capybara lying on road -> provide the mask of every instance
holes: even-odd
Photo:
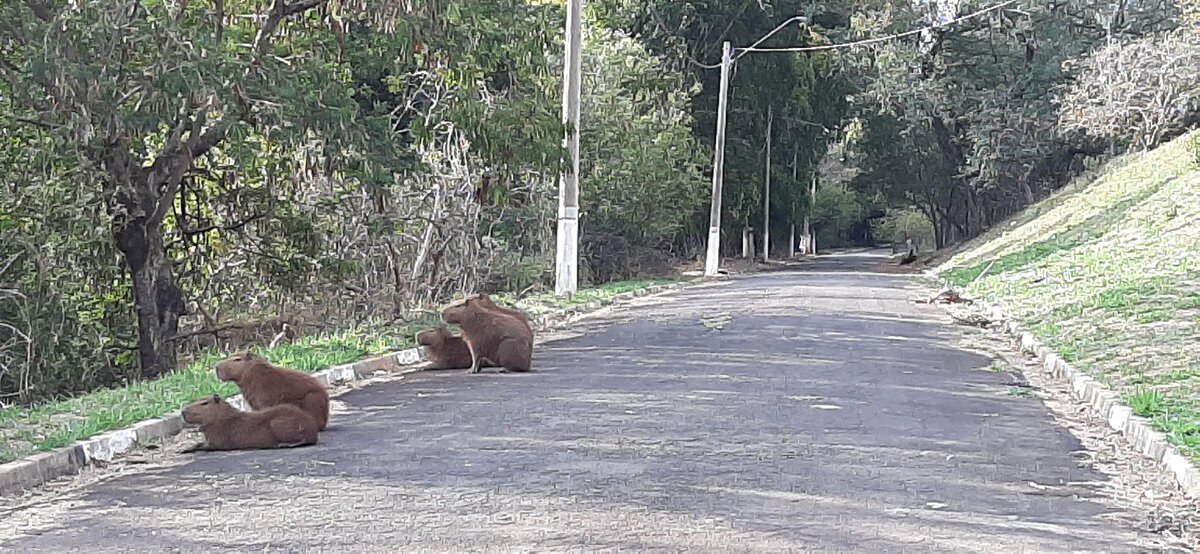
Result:
[[[531,366],[533,334],[526,320],[500,310],[489,308],[490,300],[485,301],[476,296],[454,305],[444,310],[442,315],[444,322],[457,324],[462,328],[463,336],[472,356],[471,373],[479,372],[484,358],[495,365],[516,371],[529,371]]]
[[[216,364],[216,374],[220,380],[236,382],[251,409],[258,410],[282,404],[295,405],[310,415],[320,431],[326,430],[330,409],[328,392],[322,383],[310,375],[300,371],[273,366],[265,357],[249,352],[241,352]]]
[[[213,450],[264,449],[290,447],[315,444],[318,439],[317,425],[310,416],[299,408],[290,404],[283,404],[256,411],[241,411],[229,404],[217,394],[192,402],[182,409],[182,416],[186,423],[198,425],[205,438],[205,444],[194,449]]]

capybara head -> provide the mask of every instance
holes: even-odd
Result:
[[[201,425],[213,420],[217,414],[224,409],[227,405],[220,395],[214,393],[213,395],[204,397],[189,404],[182,409],[182,417],[186,423],[191,424]]]
[[[255,365],[266,362],[266,359],[249,351],[235,354],[220,362],[216,366],[216,373],[219,380],[226,381],[238,381],[242,379],[247,371],[251,370]]]
[[[473,296],[451,306],[445,309],[442,313],[442,318],[445,322],[455,324],[460,324],[469,316],[467,315],[480,309],[478,297]]]
[[[426,346],[433,346],[443,343],[445,339],[452,336],[448,330],[443,326],[436,326],[424,330],[419,333],[416,338],[418,344]]]

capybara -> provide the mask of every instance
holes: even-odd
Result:
[[[257,410],[283,404],[295,405],[310,415],[316,423],[319,431],[325,431],[329,417],[330,409],[328,392],[321,382],[310,375],[300,371],[273,366],[266,358],[251,352],[241,352],[216,364],[216,373],[219,379],[236,383],[250,407]]]
[[[462,336],[468,346],[472,356],[471,373],[479,372],[484,358],[497,366],[516,371],[530,371],[531,365],[533,336],[527,322],[513,315],[489,308],[479,297],[475,296],[449,307],[442,312],[443,321],[458,324],[462,329]]]
[[[517,310],[503,307],[498,305],[487,295],[481,293],[476,296],[484,307],[490,309],[514,316],[522,321],[528,327],[532,330],[532,326],[526,315]]]
[[[216,393],[185,406],[182,411],[184,421],[198,426],[205,437],[205,443],[192,450],[204,450],[264,449],[301,446],[315,444],[318,439],[317,426],[310,415],[292,404],[283,404],[256,411],[241,411],[229,404]]]
[[[470,350],[463,338],[454,335],[443,326],[435,326],[420,332],[417,336],[417,342],[427,347],[427,358],[431,363],[427,369],[464,369],[472,367],[472,359]],[[485,368],[492,364],[485,364]]]

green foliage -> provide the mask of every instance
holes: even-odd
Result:
[[[852,88],[829,53],[751,54],[738,58],[730,83],[724,174],[723,220],[726,234],[737,234],[746,225],[762,228],[762,197],[768,110],[773,113],[771,161],[773,175],[771,219],[776,237],[787,235],[779,231],[803,218],[809,203],[808,185],[847,109],[846,97]],[[822,10],[809,3],[788,1],[765,4],[744,4],[725,2],[692,3],[663,0],[603,0],[592,5],[599,20],[639,38],[651,52],[663,56],[671,68],[694,73],[702,88],[692,101],[693,133],[700,144],[713,146],[720,75],[719,69],[701,68],[695,63],[716,64],[720,61],[722,41],[728,40],[736,47],[748,46],[797,13],[811,15],[815,25],[839,21],[838,17],[822,17]],[[763,43],[764,47],[818,44],[831,42],[819,26],[788,26]],[[702,237],[706,227],[702,206],[697,208],[691,232]]]
[[[813,208],[812,224],[815,230],[818,244],[829,246],[839,246],[843,244],[852,227],[862,221],[865,214],[864,201],[858,193],[850,188],[839,186],[830,186],[818,189]]]
[[[630,276],[638,264],[638,252],[663,247],[683,231],[696,211],[707,206],[708,181],[701,171],[712,155],[693,138],[689,101],[695,90],[686,76],[668,71],[664,63],[622,32],[597,27],[585,33],[583,66],[588,68],[583,79],[581,154],[581,254],[588,279],[597,282]]]
[[[881,192],[891,205],[910,205],[921,209],[933,224],[938,247],[975,235],[1061,185],[1082,168],[1083,158],[1104,154],[1111,136],[1083,137],[1059,126],[1059,107],[1054,102],[1071,76],[1063,71],[1064,63],[1087,56],[1107,39],[1103,22],[1115,17],[1116,31],[1133,38],[1173,27],[1174,3],[1165,0],[1121,6],[1116,12],[1108,2],[1076,1],[1068,11],[1044,4],[1020,11],[1001,10],[980,18],[922,34],[917,40],[887,42],[861,54],[843,56],[862,92],[855,95],[853,112],[865,128],[861,137],[851,137],[852,156],[863,172],[854,187],[870,192]],[[942,21],[984,6],[974,2],[959,4],[936,14],[917,4],[898,6],[893,10],[863,10],[851,18],[853,31],[864,37],[923,27],[935,16]]]
[[[123,382],[138,376],[138,329],[129,262],[114,243],[114,234],[144,208],[161,210],[162,224],[152,223],[190,312],[181,318],[182,331],[252,327],[263,317],[290,311],[319,326],[351,324],[368,314],[478,286],[488,275],[469,266],[479,263],[477,251],[450,250],[442,242],[456,235],[480,243],[497,228],[538,226],[552,199],[533,186],[558,165],[562,137],[552,44],[560,44],[560,5],[457,0],[453,2],[411,2],[404,8],[335,1],[288,17],[271,33],[260,33],[268,5],[246,2],[163,4],[90,3],[71,10],[47,4],[48,16],[21,2],[0,5],[0,186],[0,289],[15,291],[0,304],[0,357],[21,361],[0,375],[0,394],[26,402]],[[178,143],[201,144],[215,136],[215,141],[182,158],[179,182],[140,190],[136,184],[147,179],[120,177],[118,157],[135,169],[179,160]],[[449,156],[455,165],[448,190],[451,224],[429,221],[423,187]],[[433,241],[437,261],[425,264],[428,286],[407,283],[426,225],[446,225],[445,237]],[[545,234],[515,233],[494,242],[513,250],[526,266],[544,265]],[[486,172],[498,177],[488,194],[509,205],[476,207],[466,182]],[[201,334],[175,345],[191,350],[229,339],[228,334]],[[516,281],[546,280],[545,271],[528,271]],[[485,213],[501,225],[478,225]]]
[[[923,250],[931,248],[935,241],[933,228],[928,218],[918,210],[910,208],[891,211],[883,218],[873,222],[873,233],[876,238],[885,241],[901,244],[910,238],[914,245]]]

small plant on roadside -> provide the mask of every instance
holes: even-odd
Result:
[[[1137,415],[1145,417],[1152,417],[1162,414],[1165,410],[1166,404],[1166,400],[1163,394],[1156,390],[1139,387],[1136,392],[1128,397],[1127,401]]]

